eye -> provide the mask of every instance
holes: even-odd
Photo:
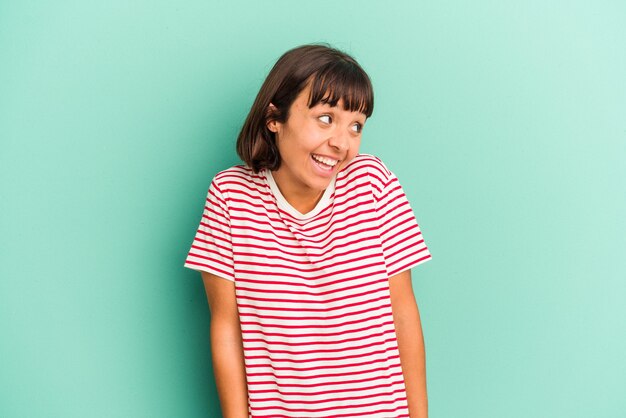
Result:
[[[326,124],[328,124],[332,123],[332,119],[330,115],[323,115],[318,118],[318,119]]]
[[[355,123],[351,128],[354,132],[361,133],[362,129],[363,129],[363,125],[360,123]]]

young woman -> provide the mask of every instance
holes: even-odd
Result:
[[[286,52],[276,63],[261,88],[238,137],[237,150],[244,163],[216,174],[210,186],[202,219],[184,266],[201,271],[211,312],[211,342],[214,370],[222,411],[225,418],[246,417],[427,417],[427,401],[424,344],[418,310],[412,291],[410,269],[432,258],[410,206],[397,179],[377,157],[358,153],[363,127],[373,111],[373,91],[369,77],[351,56],[323,45],[305,45]]]

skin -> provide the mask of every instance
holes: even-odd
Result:
[[[367,117],[362,113],[343,110],[343,100],[339,101],[335,107],[320,102],[309,109],[308,102],[311,87],[306,87],[296,98],[290,109],[288,118],[284,124],[274,120],[268,123],[268,129],[276,133],[276,141],[282,161],[279,169],[272,172],[273,177],[286,200],[298,211],[305,213],[313,209],[334,176],[357,155],[361,140],[361,132]],[[319,165],[312,159],[312,154],[321,155],[339,162],[330,171],[320,170]]]
[[[295,210],[306,213],[313,209],[334,176],[358,154],[362,128],[365,124],[366,116],[359,112],[345,111],[341,99],[335,107],[321,103],[308,108],[309,90],[308,86],[298,96],[291,106],[288,119],[284,123],[269,121],[267,127],[275,133],[282,162],[280,168],[272,174],[282,194]],[[247,392],[241,332],[236,303],[234,282],[203,272],[202,275],[211,312],[211,343],[216,384],[224,418],[248,418]],[[411,418],[428,418],[424,343],[419,313],[413,293],[410,270],[389,278],[392,310]],[[312,155],[320,155],[337,161],[333,168],[320,166],[313,160]]]
[[[248,418],[247,384],[245,374],[242,338],[236,301],[234,282],[222,278],[205,272],[201,272],[211,313],[210,334],[212,357],[212,361],[214,368],[214,374],[223,418]]]
[[[410,418],[428,418],[428,404],[426,378],[425,348],[419,312],[412,288],[411,271],[407,270],[390,278],[390,293],[392,309],[397,338],[400,357],[405,383],[409,409]]]

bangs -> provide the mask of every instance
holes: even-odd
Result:
[[[364,114],[369,118],[373,112],[373,90],[370,79],[364,71],[356,65],[346,61],[339,61],[330,63],[311,76],[311,89],[308,106],[310,108],[319,103],[327,104],[333,107],[336,106],[339,100],[343,100],[343,106],[344,110],[353,112],[356,111]]]

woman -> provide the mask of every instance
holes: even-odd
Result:
[[[351,56],[325,45],[305,45],[286,52],[275,64],[261,88],[238,137],[237,150],[245,164],[217,173],[210,186],[202,220],[184,266],[201,271],[211,312],[211,345],[218,392],[224,417],[427,417],[427,402],[424,345],[418,310],[412,291],[410,269],[432,258],[398,179],[375,157],[358,153],[363,127],[373,111],[373,91],[369,77]]]

